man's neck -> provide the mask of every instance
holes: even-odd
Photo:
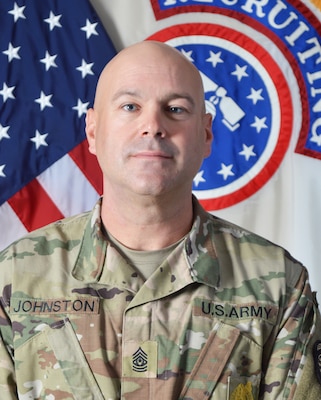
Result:
[[[139,202],[135,202],[122,199],[118,197],[116,202],[113,197],[105,194],[103,198],[101,216],[106,230],[120,242],[127,247],[136,250],[156,250],[164,248],[176,242],[186,235],[191,228],[193,219],[193,211],[191,195],[186,198],[182,201],[174,201],[166,202],[166,199],[155,199],[144,198]]]

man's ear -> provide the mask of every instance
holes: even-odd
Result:
[[[96,113],[94,109],[90,108],[87,112],[86,117],[86,121],[85,119],[86,125],[85,131],[86,133],[87,139],[89,146],[88,148],[90,153],[96,155]]]
[[[212,141],[213,141],[212,122],[212,116],[210,113],[206,113],[204,116],[205,122],[205,143],[204,158],[208,157],[211,153]]]

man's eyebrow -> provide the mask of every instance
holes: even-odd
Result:
[[[183,99],[187,100],[192,106],[195,106],[195,101],[193,97],[189,94],[184,92],[180,93],[172,93],[168,96],[167,100]]]
[[[195,104],[195,101],[193,97],[189,94],[185,92],[175,92],[168,94],[164,99],[165,101],[169,101],[179,99],[184,99],[188,101],[194,108]],[[143,97],[141,93],[137,90],[125,89],[119,89],[112,97],[112,101],[116,101],[118,99],[123,96],[130,96],[134,97],[141,98]]]

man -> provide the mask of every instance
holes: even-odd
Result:
[[[140,400],[145,399],[321,399],[321,389],[317,359],[321,341],[320,316],[311,293],[306,269],[282,249],[255,235],[205,212],[191,193],[192,180],[211,147],[211,116],[205,112],[202,83],[198,70],[176,50],[158,42],[142,42],[123,50],[105,68],[98,83],[94,107],[87,113],[86,128],[90,151],[97,156],[103,173],[104,195],[91,212],[63,220],[28,235],[0,253],[1,274],[0,347],[0,400],[25,399],[106,399]]]

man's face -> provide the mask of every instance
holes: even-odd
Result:
[[[104,86],[96,98],[95,109],[90,111],[87,117],[87,132],[91,152],[96,154],[104,175],[104,183],[105,193],[110,187],[125,189],[135,194],[157,196],[179,190],[190,191],[192,180],[199,168],[204,157],[209,156],[211,143],[211,117],[204,114],[202,93],[199,80],[195,78],[195,72],[184,60],[157,50],[148,53],[148,57],[138,52],[129,54],[111,65],[105,80],[101,82]]]

